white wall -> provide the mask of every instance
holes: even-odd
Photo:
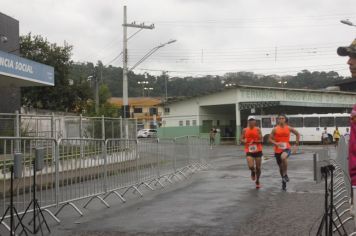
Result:
[[[224,105],[231,104],[235,104],[236,125],[238,130],[240,127],[240,119],[239,102],[280,101],[285,101],[315,104],[338,104],[342,105],[349,104],[350,106],[356,102],[356,93],[335,92],[311,90],[293,89],[264,88],[249,86],[242,86],[242,87],[227,89],[223,91],[198,97],[192,98],[167,105],[170,109],[169,115],[165,115],[162,119],[166,121],[165,127],[174,126],[178,126],[180,120],[195,119],[199,120],[197,125],[201,125],[201,121],[204,120],[230,119],[230,115],[225,116],[225,114],[211,115],[204,113],[204,109],[200,109],[201,106]]]

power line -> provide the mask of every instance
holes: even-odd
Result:
[[[234,72],[241,71],[241,68],[236,68],[234,69],[224,69],[206,70],[166,70],[164,71],[173,72],[179,72],[177,73],[184,72],[193,72],[191,73],[198,72],[196,73],[203,72],[217,72],[232,71]],[[287,69],[292,68],[290,69],[296,68],[307,69],[305,68],[310,67],[310,65],[308,66],[299,66],[287,67],[273,68],[267,67],[269,68],[258,68],[242,69],[245,70],[257,71],[259,70],[263,71],[268,70],[272,70]],[[340,66],[344,66],[345,68],[345,64],[327,64],[323,65],[316,65],[312,67],[327,67]],[[154,71],[162,71],[162,69],[143,68],[137,68],[141,70]]]

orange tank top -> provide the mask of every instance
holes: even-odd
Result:
[[[274,140],[279,143],[281,144],[279,146],[275,145],[274,148],[275,153],[281,153],[286,149],[290,149],[290,129],[288,125],[286,125],[283,127],[282,127],[278,125],[275,127]]]
[[[245,127],[245,137],[246,141],[245,146],[245,152],[248,153],[248,152],[252,153],[257,152],[261,152],[262,150],[262,145],[260,142],[259,128],[257,127],[252,128],[247,127],[246,129]],[[251,144],[249,143],[254,142]]]

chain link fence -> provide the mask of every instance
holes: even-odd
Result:
[[[63,138],[96,138],[103,139],[112,138],[125,138],[136,139],[137,133],[137,119],[128,119],[104,117],[105,116],[97,117],[71,116],[49,115],[10,113],[0,113],[0,137],[42,137],[58,139]]]

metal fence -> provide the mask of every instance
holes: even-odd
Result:
[[[121,201],[126,202],[126,194],[131,191],[142,196],[142,188],[153,190],[158,187],[162,187],[177,180],[186,178],[189,174],[207,167],[209,160],[209,150],[208,139],[190,136],[173,139],[122,139],[118,138],[100,139],[68,138],[58,139],[38,137],[0,137],[0,182],[1,186],[0,203],[0,212],[4,213],[6,208],[9,204],[10,167],[14,165],[14,153],[21,153],[23,162],[22,177],[15,180],[14,199],[17,210],[22,214],[32,199],[32,191],[36,191],[40,205],[53,219],[60,223],[58,216],[64,207],[71,206],[82,216],[81,207],[87,207],[95,198],[109,208],[107,197],[114,193]],[[44,148],[44,167],[35,173],[36,185],[33,188],[33,163],[36,157],[35,152],[37,148]],[[86,200],[84,204],[80,200]]]
[[[0,113],[0,136],[7,137],[42,137],[59,139],[62,138],[98,138],[102,139],[113,138],[126,138],[135,139],[137,134],[137,123],[136,119],[128,119],[104,117],[105,116],[98,117],[72,116],[47,115],[11,113]]]
[[[317,182],[321,181],[320,167],[328,165],[332,165],[335,169],[333,174],[334,178],[333,188],[330,187],[330,181],[327,188],[328,200],[330,201],[332,195],[334,209],[328,210],[333,214],[335,225],[332,225],[332,232],[338,235],[356,235],[356,232],[352,232],[356,229],[356,223],[354,219],[355,215],[355,202],[352,204],[353,193],[348,168],[348,140],[341,136],[336,151],[336,156],[333,156],[329,149],[321,149],[315,153],[314,164],[314,178]]]

